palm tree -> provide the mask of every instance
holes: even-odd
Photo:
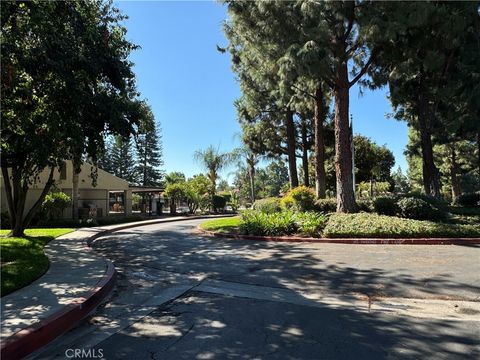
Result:
[[[210,181],[211,185],[211,195],[215,195],[216,188],[216,184],[220,171],[231,164],[234,160],[234,156],[230,153],[220,153],[218,149],[216,149],[212,146],[210,146],[204,150],[199,150],[195,151],[194,155],[194,159],[207,171],[207,176]]]
[[[239,160],[238,166],[242,168],[245,163],[248,174],[250,184],[250,200],[252,204],[255,200],[255,184],[256,166],[260,160],[260,156],[251,150],[245,143],[242,147],[236,149],[232,152],[232,156],[234,160]]]

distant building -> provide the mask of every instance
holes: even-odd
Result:
[[[92,186],[92,180],[91,176],[92,164],[84,163],[79,174],[78,185],[78,196],[79,216],[84,218],[95,212],[97,217],[107,216],[111,214],[123,214],[128,215],[132,213],[132,191],[127,181],[113,175],[101,169],[98,169],[96,182],[96,186]],[[65,161],[63,166],[54,173],[55,184],[50,191],[61,191],[73,198],[72,181],[73,183],[73,166],[71,161]],[[33,205],[38,198],[48,178],[49,171],[46,168],[40,175],[36,182],[31,186],[27,194],[25,210],[27,212]],[[8,212],[8,206],[5,194],[3,179],[2,177],[0,184],[1,192],[1,212]],[[72,218],[72,208],[64,209],[63,218]]]

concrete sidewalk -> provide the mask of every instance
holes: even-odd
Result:
[[[83,228],[60,237],[50,242],[45,248],[45,252],[49,259],[50,265],[47,273],[29,285],[2,298],[1,305],[1,324],[2,358],[9,358],[11,354],[22,357],[47,343],[73,326],[94,309],[108,293],[113,285],[115,278],[115,270],[110,261],[98,255],[89,247],[89,243],[94,239],[112,232],[124,229],[158,223],[186,220],[193,217],[171,217],[158,219],[91,228]]]

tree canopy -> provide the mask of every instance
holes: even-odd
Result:
[[[22,235],[53,183],[54,170],[66,159],[71,159],[78,170],[83,158],[95,163],[100,149],[104,147],[104,134],[114,134],[126,138],[135,131],[144,116],[135,83],[135,78],[128,55],[138,47],[126,40],[126,29],[121,23],[125,17],[107,1],[72,1],[64,2],[26,1],[6,1],[2,3],[1,20],[1,64],[2,150],[1,165],[14,235]],[[31,183],[46,167],[49,171],[48,180],[39,199],[28,212],[24,215],[26,194]]]

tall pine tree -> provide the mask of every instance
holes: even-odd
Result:
[[[110,158],[110,171],[115,175],[119,177],[132,183],[137,183],[137,175],[135,167],[134,155],[134,151],[132,143],[131,138],[124,139],[120,136],[116,136],[113,140],[111,148],[109,152]]]
[[[146,110],[148,114],[147,119],[140,127],[136,141],[137,151],[137,158],[136,175],[138,180],[138,184],[142,186],[161,186],[164,175],[164,171],[162,170],[163,162],[163,149],[161,141],[161,132],[154,119],[151,109],[147,108]]]

